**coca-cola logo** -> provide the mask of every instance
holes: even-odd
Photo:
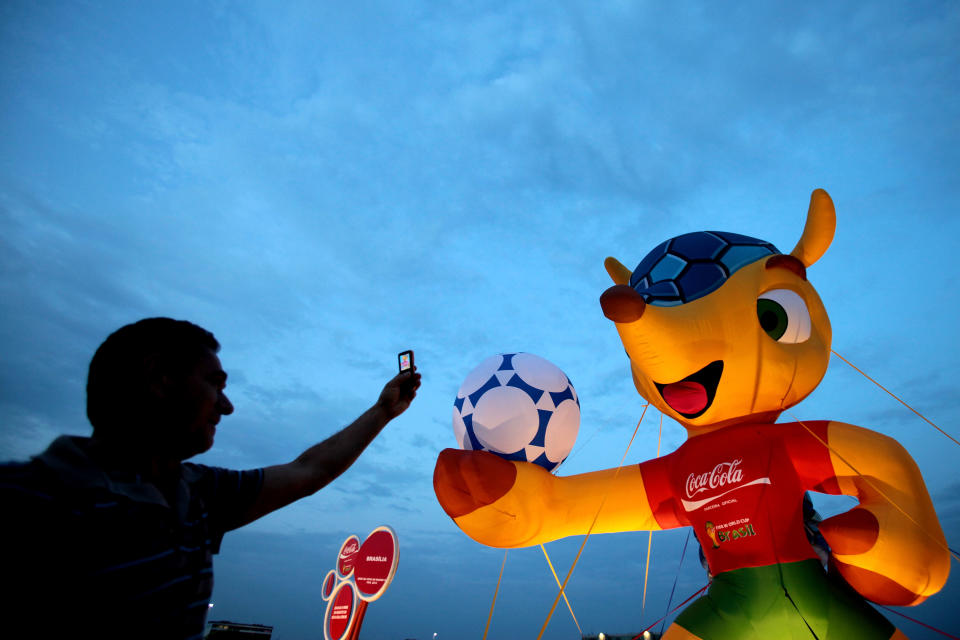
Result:
[[[340,560],[346,560],[355,554],[356,554],[359,549],[359,545],[358,542],[352,540],[343,547],[339,556]]]
[[[358,537],[352,535],[346,539],[342,545],[338,554],[337,565],[337,570],[340,576],[344,578],[348,576],[354,569],[358,554],[360,550],[360,542]]]
[[[739,468],[743,459],[736,459],[719,463],[710,471],[699,474],[690,473],[686,482],[686,492],[687,498],[691,498],[705,491],[736,484],[742,481],[742,470]]]

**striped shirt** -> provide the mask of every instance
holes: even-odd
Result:
[[[100,469],[88,455],[90,438],[61,436],[42,454],[27,462],[0,465],[0,495],[3,517],[0,533],[4,575],[15,593],[0,600],[2,621],[38,637],[86,635],[99,637],[202,638],[213,582],[212,555],[218,552],[224,533],[243,524],[241,518],[256,498],[262,486],[263,470],[237,471],[189,463],[180,465],[180,478],[172,503],[153,485],[137,475]]]

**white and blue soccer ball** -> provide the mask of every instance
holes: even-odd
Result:
[[[579,429],[580,409],[577,393],[564,372],[549,361],[530,353],[506,353],[487,358],[469,373],[458,392],[453,408],[453,429],[461,449],[489,451],[509,460],[532,462],[551,471],[564,461],[571,451]]]

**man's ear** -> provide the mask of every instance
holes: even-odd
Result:
[[[157,354],[149,354],[143,358],[143,371],[145,387],[150,397],[160,400],[164,400],[168,397],[171,384],[170,376],[164,371]]]

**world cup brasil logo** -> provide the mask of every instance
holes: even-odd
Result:
[[[706,534],[707,533],[713,543],[712,548],[716,549],[720,547],[717,537],[714,524],[710,520],[705,523]]]

